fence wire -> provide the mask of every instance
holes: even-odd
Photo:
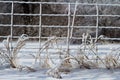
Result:
[[[80,37],[75,37],[71,35],[75,32],[71,31],[71,29],[77,28],[81,28],[88,29],[95,28],[96,30],[96,34],[95,38],[98,38],[99,29],[104,29],[102,28],[111,29],[120,29],[120,27],[116,26],[99,26],[99,17],[120,17],[120,15],[114,15],[100,14],[98,9],[100,5],[101,6],[112,6],[119,7],[120,5],[120,4],[105,4],[89,3],[77,3],[77,5],[91,6],[95,6],[96,8],[96,14],[84,14],[86,15],[82,14],[81,15],[77,14],[71,14],[71,5],[75,5],[76,3],[59,2],[31,2],[15,1],[0,1],[0,4],[7,3],[11,4],[11,9],[10,13],[6,13],[2,12],[1,11],[0,16],[4,15],[7,16],[11,16],[10,19],[10,24],[0,24],[1,27],[9,27],[10,31],[11,38],[17,38],[20,36],[13,35],[13,29],[17,27],[18,28],[31,27],[35,28],[34,27],[38,28],[39,34],[38,32],[38,36],[29,36],[29,38],[39,39],[39,43],[41,47],[41,38],[45,38],[49,38],[51,36],[45,36],[43,37],[42,34],[42,28],[67,28],[67,32],[66,35],[68,36],[62,37],[56,37],[59,38],[67,39],[67,42],[68,48],[70,44],[69,43],[70,39],[83,39]],[[46,5],[44,4],[51,4],[49,5],[57,4],[55,5],[64,4],[68,6],[68,13],[64,14],[56,14],[52,13],[50,14],[46,14],[42,13],[42,5]],[[39,5],[39,7],[38,12],[40,13],[28,13],[30,14],[24,13],[14,13],[14,7],[15,9],[14,5],[17,4],[32,4]],[[68,19],[67,19],[68,24],[66,26],[60,25],[42,25],[42,17],[44,17],[45,16],[60,17],[66,17],[67,15]],[[96,19],[96,25],[92,26],[84,26],[84,23],[83,26],[77,26],[73,24],[71,26],[71,21],[73,17],[95,17]],[[39,16],[39,21],[37,25],[31,24],[33,25],[29,24],[14,24],[14,16]],[[120,38],[111,38],[110,38],[107,37],[102,39],[106,40],[120,40]],[[6,38],[8,37],[3,35],[1,36],[0,37],[1,38]]]

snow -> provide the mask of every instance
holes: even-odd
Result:
[[[73,70],[68,74],[62,74],[63,79],[60,80],[119,80],[120,78],[120,70],[114,70],[114,71],[103,69],[90,69],[92,70],[85,69],[83,70],[79,69],[75,69]],[[23,72],[25,71],[19,72],[18,70],[14,69],[3,69],[5,70],[0,70],[0,80],[59,80],[61,79],[56,79],[49,76],[45,73],[46,71],[47,70],[43,70],[43,69],[36,72]]]
[[[63,79],[60,80],[119,80],[120,78],[120,70],[118,69],[113,70],[101,69],[80,69],[76,68],[78,69],[72,69],[70,73],[66,74],[62,73],[61,75]],[[35,72],[21,71],[17,70],[19,69],[7,68],[9,67],[5,68],[0,67],[0,80],[58,80],[60,79],[52,78],[52,77],[47,75],[46,73],[48,69],[41,69]],[[33,65],[34,61],[35,61],[34,58],[27,54],[36,54],[38,51],[38,47],[39,47],[38,43],[33,43],[33,41],[31,46],[31,43],[27,43],[27,45],[20,51],[19,56],[20,59],[19,60],[20,63],[18,64],[30,66]],[[103,45],[99,44],[98,47],[98,52],[104,55],[105,54],[110,52],[112,50],[110,49],[115,49],[119,47],[120,47],[120,45],[118,44],[107,44]],[[70,48],[73,49],[73,48],[75,49],[70,51],[73,52],[80,47],[78,46],[80,45],[71,45]],[[63,47],[61,48],[66,48],[66,46],[64,45],[59,45]],[[51,49],[49,51],[53,53],[55,51]],[[50,56],[53,56],[53,58],[58,55],[55,54]],[[3,47],[1,43],[0,46],[2,46]],[[56,61],[58,62],[57,59]],[[26,50],[27,48],[27,52]]]

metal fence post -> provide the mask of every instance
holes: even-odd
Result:
[[[13,35],[13,23],[14,11],[14,1],[12,1],[11,6],[11,27],[10,34],[10,38],[11,42],[10,40],[11,44],[10,47],[12,52],[13,49],[13,45],[12,47],[13,43],[12,45]]]
[[[99,13],[98,4],[96,2],[96,39],[98,39],[98,35],[99,25]]]
[[[38,55],[36,56],[39,56],[39,57],[40,58],[40,57],[41,52],[40,54],[41,44],[41,34],[42,22],[42,5],[40,1],[39,8],[39,46]],[[39,62],[40,66],[41,64],[41,59],[40,60],[39,58]]]
[[[69,56],[69,51],[70,39],[70,32],[71,20],[71,14],[70,10],[71,12],[70,7],[71,9],[70,5],[72,4],[68,3],[68,26],[67,39],[67,56]]]
[[[40,5],[39,10],[39,48],[41,48],[41,34],[42,22],[42,4],[40,2],[40,4],[39,7]]]

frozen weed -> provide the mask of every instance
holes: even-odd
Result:
[[[5,49],[1,49],[0,52],[0,56],[2,57],[2,61],[4,61],[3,64],[7,64],[5,63],[11,64],[9,65],[13,68],[17,68],[19,66],[18,63],[18,58],[17,60],[18,54],[20,50],[25,44],[25,42],[28,38],[29,37],[25,34],[24,34],[20,36],[16,44],[13,48],[12,50],[12,46],[10,45],[11,43],[10,39],[11,40],[10,36],[7,37],[7,40],[3,40],[3,43],[5,47]]]
[[[115,69],[120,68],[119,55],[120,57],[120,48],[118,48],[116,49],[111,51],[111,53],[107,54],[104,59],[106,65],[104,66],[108,69]]]
[[[54,63],[50,56],[48,49],[51,48],[53,48],[56,44],[57,46],[57,40],[59,40],[55,37],[51,37],[45,42],[44,43],[44,44],[40,47],[38,52],[36,56],[35,57],[35,65],[37,63],[37,59],[38,60],[41,68],[50,68],[51,67],[49,62],[51,62],[51,64],[55,64]],[[45,54],[41,56],[41,53],[44,53],[45,51]],[[55,44],[54,45],[54,43],[55,43]]]

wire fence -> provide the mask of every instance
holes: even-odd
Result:
[[[95,30],[95,37],[93,38],[98,38],[99,30],[100,29],[106,28],[107,29],[120,29],[120,27],[116,26],[99,26],[99,17],[118,17],[119,19],[120,15],[115,14],[117,15],[100,14],[99,11],[99,6],[115,6],[119,7],[120,5],[120,4],[105,4],[89,3],[76,3],[78,4],[74,3],[60,2],[31,2],[15,1],[0,1],[0,4],[8,4],[8,2],[11,6],[11,11],[9,13],[5,12],[6,13],[2,12],[1,11],[0,16],[10,16],[10,23],[8,24],[0,24],[1,27],[9,27],[10,31],[10,34],[8,34],[12,37],[10,38],[18,38],[19,36],[20,35],[16,36],[18,35],[12,35],[14,34],[13,31],[15,27],[16,29],[16,27],[20,29],[21,28],[27,27],[31,27],[35,28],[35,26],[38,30],[38,32],[37,36],[29,36],[29,38],[35,39],[39,39],[39,44],[41,43],[41,39],[44,38],[48,38],[51,36],[43,36],[41,35],[45,33],[42,33],[42,28],[67,28],[67,32],[66,35],[68,36],[62,37],[56,37],[59,38],[66,39],[67,43],[66,43],[68,46],[69,48],[70,39],[83,39],[80,37],[74,37],[73,34],[74,33],[73,29],[76,28],[92,29],[93,27]],[[59,4],[63,5],[67,5],[68,11],[66,14],[59,14],[51,13],[46,14],[42,13],[43,10],[42,6],[47,4],[50,5],[56,4],[54,5],[59,5]],[[13,6],[16,4],[32,4],[39,5],[38,13],[15,13],[14,10],[15,7]],[[43,16],[54,17],[67,17],[67,23],[68,21],[67,25],[44,25],[42,22],[42,17],[45,17]],[[75,13],[77,11],[74,11],[74,13],[72,13],[71,12],[71,5],[75,5],[78,6],[76,5],[89,6],[95,6],[96,10],[95,14],[77,14]],[[35,16],[39,17],[39,18],[37,26],[36,24],[14,24],[14,17],[16,16]],[[96,24],[92,26],[86,25],[88,26],[84,26],[84,23],[82,26],[78,26],[74,25],[74,18],[77,17],[95,17],[96,19]],[[120,38],[119,37],[111,38],[109,38],[107,37],[102,39],[107,40],[118,40],[119,42]],[[0,38],[7,38],[7,36],[2,36],[4,35],[0,36]],[[71,21],[73,22],[71,26]]]

